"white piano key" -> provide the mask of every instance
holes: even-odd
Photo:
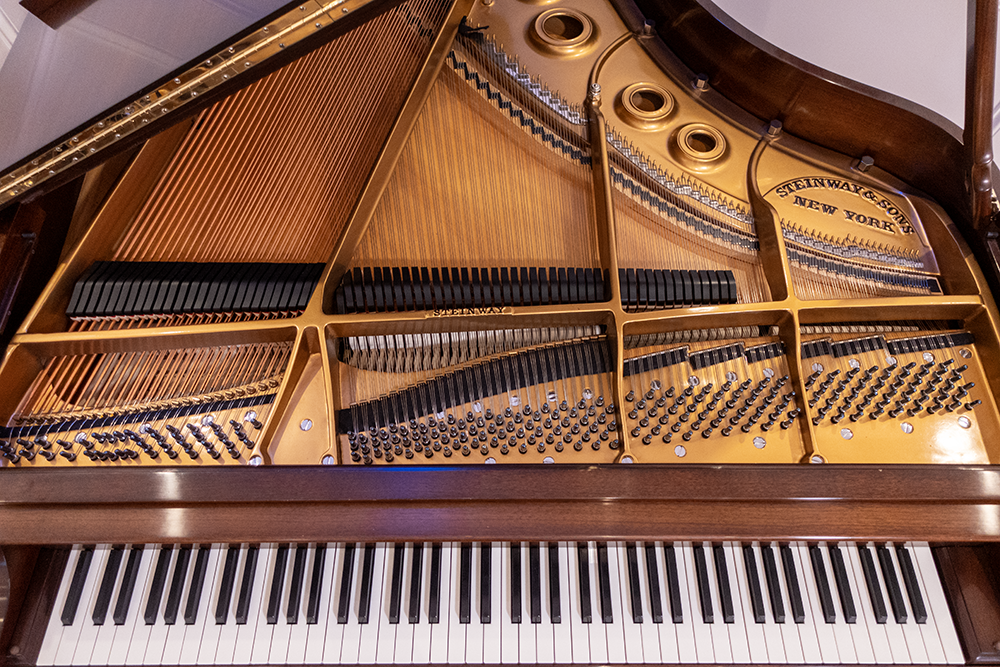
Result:
[[[680,663],[692,663],[700,661],[697,646],[697,639],[694,630],[692,600],[688,585],[690,580],[686,571],[686,561],[683,547],[683,543],[672,544],[668,542],[659,543],[658,556],[657,560],[662,574],[661,580],[666,604],[664,608],[665,623],[669,622],[673,627],[677,636],[677,644]],[[683,623],[673,623],[673,611],[670,605],[669,585],[666,566],[665,553],[668,547],[673,549],[674,556],[676,561],[680,602]],[[712,655],[710,645],[702,650],[702,654],[706,656]]]
[[[666,574],[662,542],[648,543],[653,546],[653,553],[652,560],[646,560],[643,553],[643,562],[647,568],[656,568],[659,584],[659,595],[663,618],[662,623],[654,625],[659,636],[660,657],[662,662],[672,664],[681,661],[678,643],[678,630],[682,626],[673,623],[672,611],[670,605],[669,584]]]
[[[609,642],[607,628],[602,619],[600,582],[598,574],[598,562],[596,542],[587,542],[592,621],[588,626],[590,645],[591,659],[596,664],[602,664],[610,662]]]
[[[512,623],[511,610],[511,572],[510,543],[502,542],[500,549],[500,559],[502,564],[501,573],[501,607],[500,611],[501,631],[501,663],[520,663],[519,656],[520,640],[518,624]],[[523,585],[522,587],[522,623],[523,621]]]
[[[852,543],[841,548],[846,561],[850,566],[850,572],[853,576],[858,594],[855,600],[858,613],[858,623],[864,623],[867,629],[873,655],[871,662],[878,664],[893,664],[893,659],[884,625],[876,622],[872,605],[856,544]]]
[[[836,611],[836,622],[832,624],[833,632],[841,662],[845,663],[856,664],[858,660],[854,644],[854,639],[849,626],[845,621],[840,602],[833,570],[828,545],[822,544],[820,548],[823,555],[824,566],[830,586],[831,595]]]
[[[573,609],[572,611],[573,601],[569,569],[571,565],[567,543],[561,541],[557,546],[559,569],[559,598],[561,623],[553,623],[553,646],[555,663],[569,663],[573,661],[574,652],[572,619]],[[549,612],[551,617],[551,608],[548,608]]]
[[[645,543],[636,542],[636,556],[641,608],[642,606],[643,622],[638,627],[642,643],[642,654],[646,662],[662,662],[659,631],[663,623],[654,623],[653,619],[652,608],[647,566],[645,558]],[[627,553],[622,561],[625,576],[624,587],[628,586]],[[630,600],[625,606],[630,607]],[[655,559],[653,564],[655,568]]]
[[[440,554],[440,565],[439,622],[430,626],[430,661],[435,664],[443,664],[448,662],[449,648],[450,613],[452,573],[452,551],[453,543],[447,541],[441,545]]]
[[[541,623],[536,625],[535,629],[536,641],[536,659],[539,664],[550,664],[556,662],[554,628],[551,617],[550,594],[551,583],[549,575],[548,558],[548,543],[542,542],[539,546],[540,601],[541,605]]]
[[[169,627],[164,623],[163,614],[170,588],[171,579],[179,550],[179,545],[172,545],[170,552],[170,558],[166,573],[166,578],[156,613],[155,622],[151,625],[147,626],[149,631],[145,644],[135,647],[141,652],[140,656],[135,658],[134,664],[131,651],[129,657],[131,664],[154,665],[163,664],[164,647],[166,643]],[[149,592],[148,589],[142,600],[142,614],[144,614]],[[156,559],[158,559],[162,545],[157,545],[155,549]],[[138,622],[145,623],[144,619]]]
[[[527,542],[520,542],[521,557],[520,561],[521,569],[521,622],[517,626],[519,641],[519,661],[523,664],[537,663],[536,625],[531,622],[530,603],[529,547]]]
[[[502,543],[494,542],[490,544],[491,554],[490,566],[491,570],[490,582],[491,586],[490,604],[491,614],[491,623],[484,624],[483,641],[483,663],[492,665],[500,663],[502,658],[502,636],[501,632],[502,620],[502,608],[504,599],[503,588],[503,572]]]
[[[395,628],[396,634],[394,645],[394,658],[391,662],[402,664],[408,664],[413,661],[414,625],[409,622],[408,617],[412,570],[412,563],[414,556],[413,543],[407,543],[405,547],[403,575],[403,585],[400,604],[400,619]]]
[[[799,543],[798,548],[802,568],[804,585],[803,587],[808,594],[808,603],[812,613],[813,625],[815,629],[823,663],[834,664],[840,662],[837,642],[834,632],[834,624],[827,623],[824,617],[818,593],[812,559],[810,558],[808,545]],[[831,586],[835,585],[831,581]]]
[[[621,662],[618,658],[622,656],[627,663],[644,663],[641,625],[634,623],[630,607],[627,562],[624,542],[610,542],[607,544],[614,623],[608,625],[609,637],[609,658],[614,661]]]
[[[125,623],[116,628],[115,644],[109,657],[108,665],[140,664],[149,632],[149,627],[144,624],[143,612],[146,593],[152,581],[152,575],[158,551],[155,545],[148,545],[143,550]],[[113,604],[117,604],[117,598]]]
[[[301,591],[298,603],[298,615],[296,623],[291,626],[289,637],[288,652],[286,659],[286,664],[305,664],[305,656],[308,644],[310,626],[307,622],[307,614],[312,570],[316,554],[315,544],[309,543],[307,548],[302,579]],[[294,568],[294,551],[290,556],[290,567]],[[287,622],[287,616],[283,616],[280,622]]]
[[[290,585],[294,562],[295,544],[288,544],[287,548],[280,601],[278,607],[277,622],[271,626],[270,647],[268,654],[268,663],[273,664],[286,664],[292,627],[287,622],[286,617]],[[269,597],[270,587],[265,591],[265,595]],[[266,610],[268,603],[266,599],[264,606],[266,615]],[[276,545],[276,556],[280,545]]]
[[[210,569],[206,576],[206,580],[202,595],[208,598],[205,616],[199,615],[197,625],[204,626],[196,664],[203,665],[215,664],[217,651],[222,628],[215,620],[215,612],[220,592],[226,557],[229,545],[213,545],[213,554],[215,558],[215,567]],[[214,582],[209,586],[209,578]]]
[[[389,623],[389,615],[391,600],[391,587],[396,545],[391,543],[383,546],[385,551],[382,578],[376,580],[376,585],[381,585],[382,593],[377,606],[373,600],[373,622],[378,615],[378,634],[374,661],[379,664],[385,664],[392,663],[394,659],[396,632],[397,624]],[[402,612],[405,596],[400,598],[400,622],[405,622]],[[404,558],[405,552],[405,544],[400,552],[400,558]],[[400,579],[400,591],[402,589],[405,578]]]
[[[738,562],[742,562],[742,554],[737,543],[727,542],[722,545],[726,553],[727,568],[734,613],[734,623],[729,625],[730,643],[734,662],[743,664],[751,662],[751,654],[749,625],[756,625],[753,620],[745,618],[743,606],[743,592],[745,588],[745,581],[740,575]]]
[[[236,567],[231,594],[226,612],[225,623],[219,626],[219,634],[216,646],[214,664],[221,665],[229,665],[233,664],[239,630],[235,620],[235,612],[239,597],[242,580],[243,570],[247,556],[248,544],[239,544],[239,551],[236,561]],[[218,600],[213,600],[211,612],[214,618],[217,607]],[[223,566],[228,553],[224,552],[221,559]]]
[[[567,567],[566,575],[569,585],[564,614],[564,622],[569,622],[572,656],[572,662],[578,664],[591,663],[591,658],[588,626],[582,622],[582,599],[580,586],[579,563],[576,543],[570,542],[563,545],[563,563]]]
[[[857,616],[856,623],[847,625],[849,626],[854,642],[855,651],[860,664],[873,664],[876,660],[874,644],[866,622],[862,616],[863,608],[861,601],[863,595],[867,595],[867,588],[860,589],[857,584],[857,575],[861,574],[863,580],[863,573],[855,571],[852,559],[847,556],[851,550],[856,551],[853,543],[839,543],[841,553],[844,557],[844,562]],[[840,602],[838,597],[836,602]]]
[[[933,624],[940,639],[947,664],[963,664],[965,659],[949,609],[930,547],[926,543],[916,542],[908,545],[923,591],[928,614],[928,624]]]
[[[912,662],[906,640],[903,634],[901,625],[896,622],[889,599],[888,592],[881,568],[875,544],[870,542],[867,545],[871,551],[874,563],[874,568],[876,572],[888,615],[887,621],[884,625],[893,659],[894,664],[911,664]]]
[[[748,586],[749,576],[747,572],[743,550],[743,545],[736,543],[730,543],[730,565],[735,571],[735,576],[731,577],[731,583],[733,591],[736,622],[744,627],[747,638],[747,646],[749,657],[740,662],[764,664],[768,663],[777,664],[785,662],[783,653],[770,659],[764,633],[764,625],[756,623]],[[758,582],[760,579],[759,562],[758,564]]]
[[[802,650],[799,630],[794,621],[794,614],[791,603],[791,597],[784,574],[783,563],[781,559],[780,545],[776,543],[771,544],[775,559],[775,564],[778,574],[779,586],[785,611],[785,623],[777,624],[781,633],[786,662],[790,664],[800,664],[804,662],[804,656]]]
[[[712,601],[715,612],[714,623],[709,626],[713,637],[713,649],[715,653],[715,662],[722,663],[733,663],[733,656],[729,636],[728,624],[724,623],[721,611],[721,601],[718,583],[716,566],[711,542],[702,543],[705,555]]]
[[[803,661],[807,664],[817,664],[823,662],[823,657],[820,647],[816,625],[817,619],[813,611],[812,599],[810,595],[810,588],[815,586],[815,580],[810,578],[812,574],[810,567],[803,560],[803,553],[800,549],[801,544],[795,543],[789,545],[799,584],[804,613],[804,622],[798,625],[799,642],[803,652]]]
[[[251,592],[250,601],[247,611],[247,623],[240,625],[235,625],[235,616],[232,621],[236,630],[236,637],[232,661],[236,665],[242,665],[251,663],[256,642],[256,636],[265,613],[267,585],[272,561],[273,549],[267,543],[258,545],[257,560]],[[242,584],[242,573],[243,563],[241,563],[240,576],[240,587]],[[239,593],[239,588],[233,593],[238,599]]]
[[[477,569],[472,561],[469,575],[470,591],[470,623],[466,624],[461,623],[460,613],[461,589],[461,542],[451,543],[450,552],[450,559],[451,565],[449,577],[450,592],[447,596],[442,592],[442,621],[447,614],[448,629],[448,655],[447,662],[454,664],[463,664],[467,662],[466,647],[466,638],[467,632],[475,616],[473,609],[475,601],[472,585]]]
[[[195,623],[188,625],[183,619],[183,611],[187,605],[188,596],[191,592],[191,587],[187,589],[178,618],[178,623],[184,623],[185,632],[180,655],[181,664],[190,665],[197,664],[202,644],[202,639],[208,623],[214,626],[214,618],[211,613],[211,605],[214,600],[213,592],[215,588],[216,578],[220,558],[220,554],[224,549],[224,545],[211,544],[208,551],[205,574],[198,603]],[[193,572],[196,568],[198,551],[193,551],[190,568]]]
[[[765,621],[761,626],[768,651],[769,661],[773,663],[790,663],[785,648],[785,636],[782,630],[782,624],[776,623],[770,598],[769,587],[763,557],[762,547],[770,544],[754,542],[753,547],[755,554],[760,582],[761,590],[765,611]],[[786,608],[785,623],[791,622],[789,618],[788,609]]]
[[[909,552],[911,561],[917,580],[917,584],[921,594],[927,616],[925,623],[915,625],[923,640],[927,656],[927,662],[931,664],[944,664],[947,660],[940,635],[935,625],[934,618],[931,611],[926,589],[920,579],[920,571],[915,557],[913,545],[909,543],[902,544]],[[908,595],[904,589],[904,594],[907,598],[908,608],[912,615],[912,608]],[[898,556],[896,560],[898,565]]]
[[[485,627],[481,619],[480,609],[481,593],[481,552],[483,547],[482,543],[473,543],[472,548],[470,578],[470,623],[464,627],[465,643],[465,654],[464,663],[469,664],[482,664],[484,660],[484,637]]]
[[[419,623],[413,625],[413,640],[412,659],[414,663],[430,663],[431,632],[431,625],[428,621],[432,549],[432,543],[424,543],[421,556],[422,561],[420,597],[420,616]]]
[[[360,583],[363,566],[365,544],[361,543],[355,543],[354,556],[350,576],[351,587],[350,594],[350,600],[347,623],[343,624],[343,631],[339,664],[357,664],[359,655],[361,628],[358,622],[358,613],[361,587]],[[339,610],[339,591],[336,603]]]
[[[184,597],[189,589],[194,567],[194,563],[197,553],[198,545],[184,545],[188,554],[188,561],[183,575],[176,622],[167,627],[161,660],[164,665],[177,665],[180,661],[180,655],[186,630],[183,617]],[[177,552],[172,560],[170,575],[164,593],[164,600],[158,622],[163,623],[162,612],[165,608],[169,593],[172,588],[173,576],[178,563],[181,545],[174,548]],[[147,651],[147,664],[162,664],[149,662],[150,658]]]
[[[37,665],[53,665],[63,633],[63,626],[61,616],[80,555],[83,549],[80,545],[74,545],[67,558],[66,564],[46,630],[36,661]],[[81,614],[82,598],[77,610],[77,615]]]
[[[123,581],[123,575],[132,545],[125,545],[115,579],[114,587],[104,623],[99,629],[97,634],[89,664],[94,665],[107,665],[114,645],[115,636],[117,629],[113,620],[114,609]]]
[[[907,614],[907,622],[901,626],[912,662],[916,664],[925,664],[930,662],[927,649],[920,627],[916,622],[911,603],[906,589],[902,572],[898,560],[894,545],[887,545],[887,549],[890,555],[896,574]]]
[[[92,614],[111,547],[110,545],[98,545],[95,549],[90,572],[71,631],[64,630],[64,636],[56,656],[56,664],[89,665],[100,626],[93,625]],[[73,635],[76,635],[76,643],[72,644]]]
[[[274,626],[267,623],[267,611],[269,595],[272,584],[275,564],[275,559],[279,545],[275,543],[261,544],[258,567],[264,567],[265,574],[261,594],[261,600],[256,619],[248,619],[248,625],[253,624],[254,631],[252,635],[253,641],[249,664],[268,664],[271,648]]]
[[[724,662],[715,658],[711,626],[704,622],[698,598],[698,591],[692,546],[692,542],[683,542],[675,545],[678,562],[678,574],[686,586],[688,595],[688,607],[685,611],[684,623],[690,623],[693,631],[697,662],[704,663]]]
[[[382,586],[387,560],[391,567],[391,544],[388,549],[386,543],[378,543],[375,548],[374,557],[374,563],[368,614],[368,624],[362,624],[358,660],[359,664],[372,664],[376,662],[379,635],[380,633],[382,616],[381,612],[383,597],[388,595],[388,588]],[[390,556],[387,558],[387,551]]]

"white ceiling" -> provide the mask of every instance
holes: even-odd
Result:
[[[281,6],[287,0],[97,0],[56,31],[23,10],[15,0],[0,1],[0,170],[81,124]],[[795,55],[837,73],[915,101],[961,125],[963,118],[966,0],[838,0],[714,0],[723,10],[758,35]]]

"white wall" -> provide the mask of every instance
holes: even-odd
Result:
[[[0,0],[0,66],[2,66],[13,44],[23,22],[28,13],[18,4],[18,0]]]

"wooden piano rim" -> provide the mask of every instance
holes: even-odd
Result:
[[[510,465],[394,469],[287,466],[259,468],[149,470],[97,469],[84,474],[68,470],[6,470],[0,490],[0,532],[4,544],[61,544],[111,542],[217,542],[330,541],[659,539],[910,540],[949,543],[1000,541],[1000,467],[937,465],[732,465],[554,466]]]

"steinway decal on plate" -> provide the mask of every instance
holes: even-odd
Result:
[[[889,234],[911,235],[916,231],[907,213],[898,205],[882,194],[861,184],[844,179],[828,177],[807,177],[787,181],[773,189],[772,193],[779,199],[796,207],[826,215],[841,221],[872,228]],[[854,196],[878,209],[876,213],[868,209],[863,212],[853,210],[860,207],[850,202]]]
[[[426,318],[445,317],[477,316],[486,315],[509,315],[513,313],[512,307],[491,307],[454,308],[450,309],[436,309],[428,312]]]

